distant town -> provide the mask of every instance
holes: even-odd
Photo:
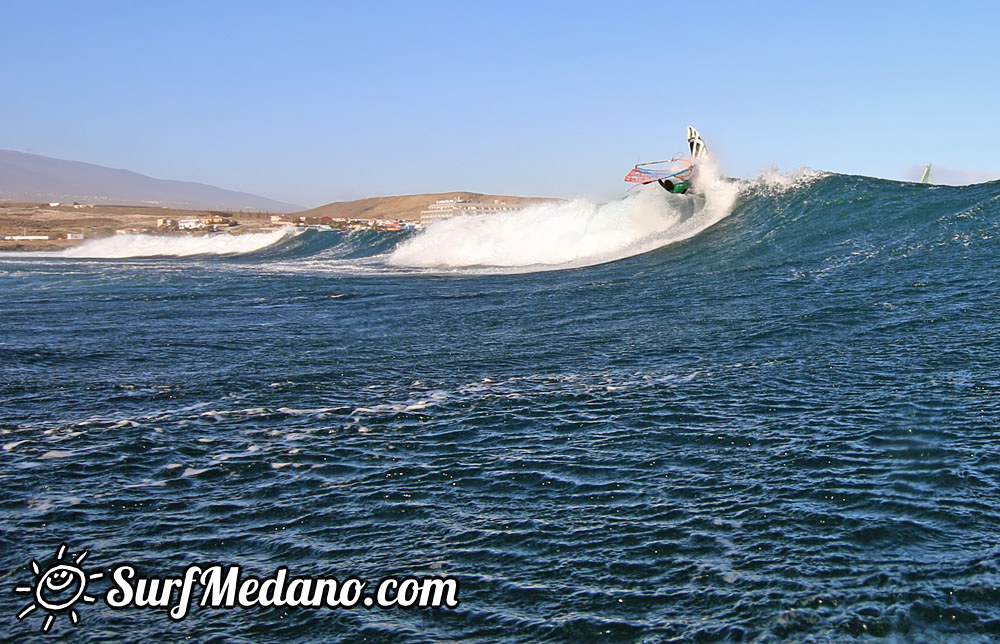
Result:
[[[263,211],[183,210],[160,207],[51,202],[45,203],[0,203],[0,250],[34,250],[57,249],[81,243],[88,239],[126,234],[168,235],[173,234],[200,235],[204,234],[264,232],[287,226],[300,226],[334,230],[366,230],[403,231],[419,229],[433,222],[458,216],[502,214],[521,210],[526,204],[538,200],[516,197],[498,197],[468,193],[447,193],[443,195],[416,195],[367,199],[354,202],[339,202],[298,213],[275,213]]]
[[[466,191],[378,197],[333,202],[310,209],[248,193],[231,191],[203,184],[151,178],[135,172],[9,150],[0,151],[0,250],[53,250],[116,234],[240,234],[273,230],[281,226],[321,226],[336,229],[408,230],[425,226],[434,221],[462,215],[502,214],[518,210],[533,202],[560,201],[546,198],[480,194]]]

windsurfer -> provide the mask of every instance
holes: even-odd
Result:
[[[691,181],[683,180],[675,184],[674,182],[669,179],[661,179],[658,183],[668,192],[676,194],[684,194],[691,186]]]

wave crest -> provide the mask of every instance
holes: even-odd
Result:
[[[754,178],[740,181],[740,192],[753,193],[762,196],[777,196],[795,190],[808,187],[817,181],[831,175],[831,173],[804,167],[786,173],[773,166],[765,169]]]
[[[731,211],[738,192],[738,185],[720,178],[715,167],[703,166],[694,181],[700,194],[677,195],[665,193],[656,183],[639,187],[620,199],[603,205],[584,200],[539,204],[511,213],[458,217],[434,222],[421,233],[404,241],[389,255],[388,264],[400,267],[448,269],[488,267],[528,271],[587,266],[626,258],[692,237],[727,216]]]
[[[236,235],[225,233],[213,235],[168,235],[126,234],[105,238],[90,240],[81,245],[61,251],[60,256],[78,258],[100,258],[171,257],[206,255],[236,255],[257,251],[299,233],[290,227],[270,232],[250,233]]]

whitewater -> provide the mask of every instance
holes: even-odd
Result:
[[[51,257],[120,259],[142,257],[179,257],[209,255],[235,255],[256,251],[292,237],[299,233],[292,226],[274,231],[248,234],[177,235],[122,234],[111,237],[89,240],[81,245],[47,255]]]
[[[655,184],[637,187],[610,203],[601,204],[582,199],[530,205],[519,211],[489,215],[456,217],[435,222],[419,233],[409,235],[380,254],[369,253],[364,262],[344,261],[345,247],[351,244],[340,232],[335,234],[342,247],[312,247],[319,252],[308,259],[290,251],[302,247],[301,240],[293,239],[307,230],[292,227],[270,232],[236,235],[164,235],[128,234],[88,241],[82,245],[43,256],[54,257],[101,259],[245,255],[281,246],[300,262],[284,265],[290,270],[359,270],[427,269],[435,271],[494,272],[528,272],[588,266],[642,254],[692,237],[729,216],[744,182],[723,178],[711,160],[701,164],[694,178],[698,190],[686,195],[669,194]]]
[[[669,194],[655,183],[637,187],[624,197],[607,204],[597,204],[583,200],[530,206],[521,211],[497,215],[463,216],[434,222],[422,233],[401,244],[387,260],[390,265],[421,268],[514,267],[525,269],[571,268],[612,261],[639,254],[692,237],[730,214],[739,190],[738,183],[722,179],[714,163],[703,163],[692,180],[698,189],[690,195]]]

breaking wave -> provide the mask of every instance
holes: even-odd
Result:
[[[96,259],[109,258],[166,257],[180,257],[214,255],[238,255],[252,252],[271,246],[299,234],[295,229],[290,227],[274,231],[233,235],[229,234],[203,235],[166,235],[124,234],[106,238],[90,240],[79,246],[67,249],[58,254],[64,257]]]
[[[668,256],[692,270],[715,270],[721,257],[734,264],[756,266],[764,262],[799,264],[795,270],[809,273],[814,262],[822,266],[848,264],[879,250],[882,237],[904,240],[918,234],[914,228],[948,217],[962,217],[995,207],[998,182],[959,187],[929,186],[804,169],[782,174],[771,168],[748,180],[722,178],[709,167],[695,179],[698,194],[672,195],[655,185],[637,187],[621,198],[604,205],[584,200],[540,203],[515,212],[441,220],[418,232],[348,231],[295,228],[239,235],[124,235],[92,240],[61,252],[4,252],[0,259],[45,258],[59,262],[74,259],[183,258],[272,273],[370,275],[527,273],[597,265],[649,253]],[[842,240],[831,248],[831,239]]]
[[[537,204],[512,213],[457,217],[436,222],[399,245],[387,259],[389,265],[401,267],[443,269],[486,267],[531,270],[578,267],[608,262],[643,253],[692,237],[729,215],[736,201],[739,184],[721,178],[715,168],[703,165],[695,180],[699,195],[676,195],[667,193],[655,184],[638,187],[621,199],[602,205],[583,200]]]

